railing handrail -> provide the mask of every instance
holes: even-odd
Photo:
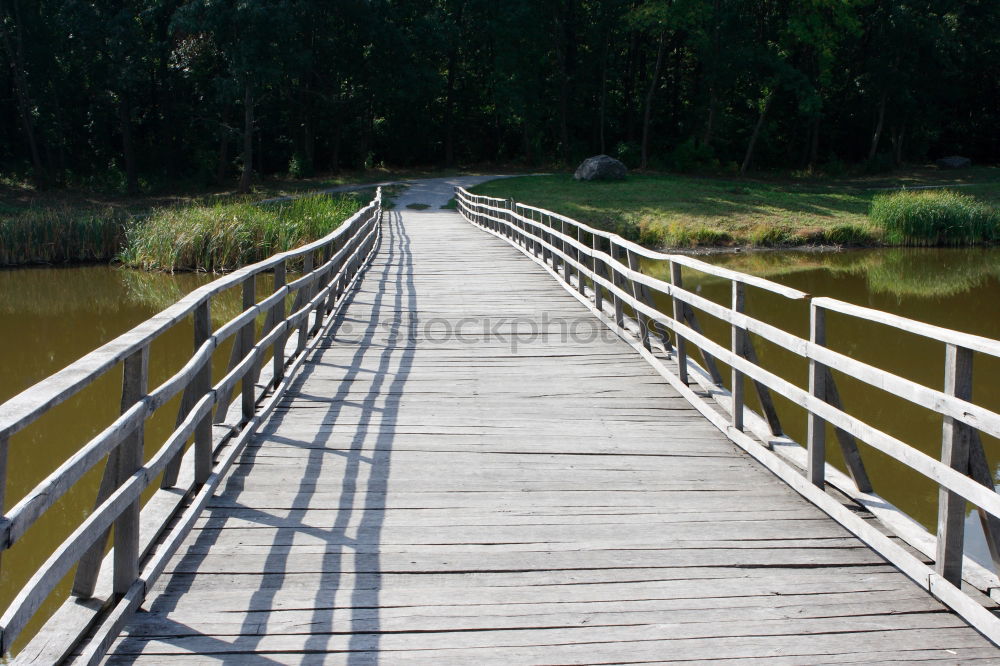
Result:
[[[172,305],[21,392],[0,405],[0,439],[12,435],[30,424],[43,412],[65,401],[87,385],[89,378],[102,374],[134,352],[147,344],[190,314],[210,297],[239,284],[247,277],[264,272],[285,261],[313,252],[346,234],[357,220],[369,212],[377,203],[373,200],[345,221],[336,229],[322,238],[302,246],[237,269],[190,292]],[[382,200],[379,192],[377,200]]]
[[[459,212],[471,222],[506,240],[565,282],[564,287],[630,339],[633,345],[695,404],[703,399],[686,389],[691,374],[728,414],[728,428],[719,423],[722,417],[696,406],[735,441],[775,448],[802,468],[810,485],[820,488],[828,481],[873,512],[896,533],[936,561],[937,574],[952,587],[943,593],[929,577],[922,582],[967,618],[985,619],[982,608],[958,590],[963,574],[983,590],[1000,592],[1000,577],[964,556],[962,537],[965,501],[971,502],[990,518],[984,521],[987,540],[1000,546],[1000,498],[985,460],[979,431],[1000,438],[1000,414],[971,401],[973,351],[1000,358],[1000,341],[932,325],[825,297],[816,297],[769,281],[720,268],[687,256],[657,252],[550,211],[505,199],[478,195],[460,187],[455,189]],[[825,317],[828,310],[937,340],[946,346],[945,388],[941,391],[860,361],[827,347]],[[938,460],[844,411],[831,369],[943,416],[942,460]],[[862,441],[929,479],[939,487],[941,507],[936,538],[873,492],[856,439]],[[750,316],[745,313],[746,286],[754,286],[809,306],[810,335],[804,338]],[[804,358],[809,364],[809,389],[804,389],[768,370],[757,361],[750,333]],[[808,412],[808,440],[803,448],[783,434],[769,391],[777,391]],[[732,282],[732,303],[729,308],[683,288],[681,265]],[[731,345],[722,345],[703,334],[694,311],[698,309],[730,326]],[[825,463],[826,423],[833,425],[852,479]],[[637,257],[669,262],[670,282],[640,272]],[[747,409],[743,394],[744,378],[752,380],[765,414]],[[672,316],[654,306],[648,289],[658,290],[673,302]],[[892,561],[909,575],[924,566],[904,553]],[[654,345],[674,355],[676,371],[651,353]],[[732,391],[725,388],[716,361],[729,365]],[[993,617],[987,634],[1000,643],[1000,623]],[[703,366],[689,359],[688,344],[693,344],[703,356]],[[745,437],[744,430],[751,430],[759,442]],[[652,340],[658,328],[662,340]]]
[[[323,238],[246,266],[199,288],[167,308],[0,406],[0,462],[6,462],[11,436],[121,363],[124,367],[121,415],[77,450],[0,518],[0,552],[12,547],[31,526],[105,457],[108,461],[94,511],[41,564],[0,618],[0,654],[4,654],[54,587],[79,562],[73,595],[86,598],[94,594],[102,568],[108,531],[114,524],[113,594],[132,605],[159,571],[146,562],[153,544],[190,493],[196,497],[186,513],[195,516],[266,413],[273,409],[308,350],[316,345],[344,293],[376,250],[382,212],[382,193],[379,187],[373,200]],[[149,387],[148,370],[151,342],[190,316],[194,317],[194,345],[181,368],[156,387]],[[141,494],[162,471],[164,490],[175,485],[187,441],[194,435],[194,446],[184,460],[191,462],[184,491],[153,495],[150,504],[163,500],[147,518],[149,543],[140,544]],[[183,391],[174,429],[146,461],[143,452],[144,423],[154,412]],[[213,296],[242,284],[243,306],[239,313],[213,331],[209,308]],[[228,368],[222,379],[212,385],[211,356],[227,338],[235,338]],[[276,277],[270,295],[256,300],[256,275],[272,269]],[[191,517],[169,533],[170,546],[161,545],[157,557],[164,558],[194,521]],[[304,275],[286,283],[287,261],[301,257]],[[265,382],[264,354],[273,351],[269,378]],[[0,464],[0,504],[6,481],[6,464]],[[96,608],[65,603],[74,611],[98,613]],[[258,340],[256,332],[257,317],[268,315]],[[213,457],[227,441],[230,449],[216,462]],[[297,294],[290,312],[286,313],[286,297]],[[212,424],[231,426],[213,434]],[[82,632],[93,618],[88,618],[78,629]],[[143,566],[155,570],[140,575]],[[228,415],[239,406],[239,416]]]

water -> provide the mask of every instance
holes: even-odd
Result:
[[[190,273],[173,275],[141,272],[104,266],[65,268],[34,268],[0,271],[0,403],[166,308],[189,292],[217,276]],[[121,368],[113,368],[92,385],[11,438],[4,510],[11,507],[54,469],[117,417],[120,405]],[[37,567],[93,508],[104,464],[99,464],[47,513],[3,556],[0,580],[0,606],[6,607]],[[193,348],[193,326],[190,317],[157,339],[151,346],[149,384],[153,388],[177,371],[189,358]],[[148,420],[146,431],[146,458],[151,456],[173,428],[180,399],[178,395]],[[213,299],[212,316],[215,327],[239,313],[242,297],[236,287]],[[213,356],[213,381],[218,381],[224,372],[232,344],[228,340]],[[67,577],[51,597],[39,616],[53,612],[67,595],[71,581]],[[270,288],[270,277],[258,280],[259,294]],[[28,627],[22,637],[30,636],[43,618],[37,616],[34,624]],[[155,486],[144,494],[148,499]]]
[[[819,253],[815,252],[775,252],[711,255],[703,258],[713,264],[763,277],[817,296],[827,296],[925,322],[991,338],[1000,338],[1000,249],[916,249],[906,248]],[[939,390],[944,384],[944,343],[834,313],[827,314],[827,346],[842,353]],[[942,418],[893,395],[834,372],[844,407],[866,422],[940,460]],[[932,531],[936,528],[937,486],[889,457],[862,445],[862,454],[875,490]],[[807,307],[756,289],[747,288],[747,313],[807,339],[809,316]],[[802,388],[808,387],[807,361],[755,337],[754,341],[762,366]],[[975,354],[973,402],[1000,413],[1000,359]],[[730,282],[685,269],[683,275],[685,286],[718,303],[730,306]],[[776,400],[784,431],[799,443],[806,440],[806,412],[797,405],[777,395]],[[699,312],[699,321],[712,339],[728,347],[730,326]],[[969,519],[968,549],[977,560],[988,561],[978,521]],[[1000,443],[984,435],[987,457],[995,471],[1000,460]],[[845,470],[836,440],[828,431],[828,461]],[[668,281],[667,269],[659,262],[648,262],[642,270]],[[748,403],[756,407],[756,398],[747,386]],[[669,300],[660,296],[659,308],[669,307]]]
[[[0,270],[0,403],[165,308],[214,276],[194,274],[150,274],[100,266],[91,267]],[[774,252],[707,256],[706,261],[786,284],[815,295],[823,295],[992,338],[1000,338],[1000,250],[891,249],[834,253]],[[120,371],[114,371],[12,439],[5,507],[10,507],[58,465],[117,416],[121,388]],[[944,344],[832,314],[827,322],[830,347],[932,387],[943,386]],[[92,508],[102,467],[91,472],[2,558],[0,605],[5,608],[33,570]],[[836,377],[845,406],[864,420],[938,458],[940,450],[941,419],[885,393],[840,375]],[[931,483],[888,458],[863,446],[862,452],[876,491],[931,529],[936,517],[937,490]],[[747,293],[747,313],[804,337],[808,334],[808,309],[752,288]],[[189,320],[162,336],[151,348],[150,385],[155,386],[177,370],[191,353],[192,329]],[[806,362],[758,339],[754,342],[763,365],[802,387],[807,387]],[[1000,412],[1000,361],[976,356],[974,402]],[[728,305],[730,283],[685,269],[685,284],[710,299]],[[177,398],[153,418],[147,427],[147,457],[173,427]],[[805,441],[805,412],[776,395],[784,430],[798,441]],[[238,289],[229,291],[213,303],[212,313],[215,327],[234,316],[241,309]],[[728,345],[729,327],[703,314],[700,322],[711,338]],[[213,381],[221,378],[230,349],[225,345],[213,358]],[[976,521],[970,520],[970,549],[981,558],[984,552]],[[55,609],[68,592],[68,579],[54,594],[40,616]],[[987,454],[994,467],[1000,459],[1000,443],[986,437]],[[650,262],[643,269],[666,280],[666,266]],[[831,463],[843,467],[832,434],[828,445]],[[268,278],[258,281],[259,295],[270,289]],[[669,312],[665,298],[659,305]]]

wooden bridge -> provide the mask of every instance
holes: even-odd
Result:
[[[75,567],[73,595],[15,656],[19,663],[133,663],[595,663],[744,660],[782,663],[943,662],[997,661],[1000,630],[991,593],[1000,589],[996,574],[962,555],[966,501],[981,509],[989,538],[1000,507],[978,433],[1000,434],[1000,416],[970,401],[972,355],[1000,355],[999,343],[832,301],[683,257],[657,253],[543,210],[456,190],[460,212],[383,211],[379,197],[327,239],[225,276],[1,407],[0,450],[17,444],[17,433],[102,375],[122,372],[122,415],[4,515],[0,543],[8,549],[90,469],[108,459],[94,512],[38,568],[2,617],[3,647],[8,652],[45,599]],[[946,391],[925,387],[825,348],[824,313],[831,310],[941,340],[948,351]],[[943,461],[932,459],[841,409],[831,367],[943,415]],[[874,493],[862,462],[867,447],[902,461],[941,486],[939,527],[933,536]],[[811,306],[812,335],[804,340],[744,314],[747,297],[758,292]],[[168,329],[190,325],[195,350],[182,369],[158,388],[147,387],[150,344]],[[782,379],[758,362],[753,338],[768,340],[810,360],[808,390]],[[809,412],[809,439],[805,448],[785,437],[769,392],[778,391]],[[733,299],[727,308],[683,288],[681,267],[731,281]],[[178,409],[175,432],[143,453],[143,423],[167,406]],[[213,332],[209,304],[232,287],[243,291],[244,312]],[[828,423],[848,461],[849,477],[825,463]],[[698,313],[731,325],[729,346],[712,340],[698,325]],[[641,258],[670,261],[672,280],[667,283],[637,271]],[[212,378],[211,359],[233,338],[226,374]],[[255,283],[266,272],[275,274],[270,296],[258,300]],[[411,199],[440,204],[440,188],[414,189]],[[670,313],[655,308],[655,292],[670,298]],[[753,392],[760,415],[745,405],[744,386]],[[161,487],[144,504],[142,491],[153,483]]]

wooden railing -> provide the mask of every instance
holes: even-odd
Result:
[[[96,637],[82,649],[85,662],[99,658],[194,523],[196,517],[257,426],[273,409],[307,354],[333,320],[342,296],[378,247],[382,204],[380,188],[373,200],[327,237],[243,268],[199,288],[165,310],[0,406],[0,490],[6,487],[9,438],[105,375],[122,368],[121,416],[59,466],[0,519],[0,551],[9,549],[90,470],[106,459],[95,508],[38,568],[0,618],[0,653],[5,654],[51,591],[77,564],[72,597],[49,621],[41,636],[24,650],[36,663],[61,660],[88,629]],[[150,346],[168,331],[192,318],[194,331],[193,352],[178,372],[154,389],[148,386]],[[182,394],[175,428],[148,459],[144,459],[144,424],[177,394]],[[242,290],[242,313],[213,331],[210,314],[213,299],[233,288]],[[212,355],[228,338],[234,338],[226,375],[212,386]],[[272,271],[273,291],[257,301],[257,277]],[[162,473],[161,490],[143,505],[142,494]],[[287,268],[301,265],[301,276],[289,281]],[[113,549],[106,557],[109,532],[113,532]],[[257,317],[267,316],[258,338]],[[295,299],[288,313],[285,302],[293,294]]]
[[[566,288],[617,331],[708,418],[740,446],[914,580],[959,613],[995,643],[1000,643],[1000,622],[989,610],[960,590],[963,578],[985,593],[1000,597],[1000,581],[996,574],[964,556],[965,502],[978,508],[995,568],[1000,562],[1000,495],[995,490],[979,432],[1000,438],[1000,415],[971,401],[973,355],[1000,357],[1000,341],[962,333],[829,298],[814,298],[801,291],[684,256],[659,253],[547,210],[455,189],[459,211],[468,221],[508,241],[564,282]],[[931,388],[827,348],[825,321],[829,311],[941,342],[946,350],[944,391]],[[894,395],[943,417],[941,457],[940,461],[867,423],[842,406],[831,369]],[[935,536],[876,493],[865,467],[859,441],[919,473],[939,487],[939,509]],[[809,308],[809,339],[746,315],[747,287],[769,292],[791,304]],[[808,363],[808,390],[795,385],[758,360],[750,334],[797,355]],[[933,569],[822,490],[829,484],[870,510],[891,531],[935,563]],[[729,281],[731,298],[728,308],[683,287],[681,267]],[[776,392],[806,411],[808,422],[805,447],[784,435],[770,391]],[[730,329],[729,344],[720,344],[705,334],[698,322],[698,311],[722,322]],[[826,463],[826,424],[832,425],[850,476]],[[664,261],[669,267],[669,283],[639,271],[640,260]],[[756,389],[762,413],[752,411],[745,405],[744,378]],[[654,292],[670,304],[668,313],[654,306]],[[719,363],[729,366],[730,391],[725,388]],[[701,365],[689,357],[694,348],[701,355]]]

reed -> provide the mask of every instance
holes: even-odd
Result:
[[[121,249],[127,213],[109,206],[86,208],[66,204],[51,206],[35,206],[0,217],[0,265],[9,266],[32,264],[51,264],[77,262],[106,262],[114,258]]]
[[[869,214],[871,221],[882,230],[884,242],[893,245],[964,245],[1000,241],[1000,214],[987,204],[970,196],[949,190],[925,190],[921,191],[901,191],[874,197]]]
[[[127,228],[125,246],[118,258],[126,265],[142,269],[170,271],[185,270],[225,272],[299,246],[328,235],[367,201],[369,192],[355,192],[336,197],[321,195],[259,205],[248,202],[224,203],[155,209],[147,219],[133,221]]]

